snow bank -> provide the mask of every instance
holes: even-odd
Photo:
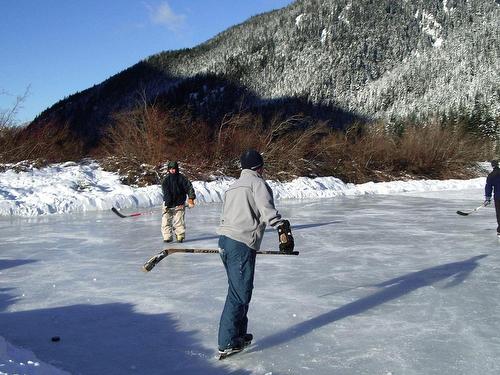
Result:
[[[156,205],[161,202],[161,191],[157,185],[143,188],[134,188],[121,184],[117,174],[103,171],[97,163],[92,163],[88,165],[81,165],[73,163],[62,163],[39,169],[17,173],[13,169],[0,174],[0,215],[9,216],[33,216],[57,213],[94,210],[105,210],[115,206],[119,208],[134,207],[146,207]]]
[[[43,168],[19,173],[9,170],[0,174],[0,216],[32,216],[61,213],[101,210],[107,210],[114,206],[120,209],[159,206],[162,201],[161,187],[157,185],[140,188],[136,188],[121,184],[118,174],[104,171],[96,162],[85,165],[70,163],[58,164]],[[484,187],[485,177],[468,180],[452,180],[440,181],[434,180],[400,181],[381,183],[347,184],[334,177],[323,177],[321,178],[299,178],[287,183],[268,181],[274,192],[276,199],[296,199],[362,195],[367,194],[395,194],[410,192],[470,189]],[[230,178],[222,178],[211,182],[193,181],[199,203],[221,202],[225,191],[234,179]]]

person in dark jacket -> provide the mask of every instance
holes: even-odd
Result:
[[[171,242],[173,239],[173,234],[175,234],[177,242],[183,242],[185,238],[185,207],[186,195],[188,198],[188,207],[191,208],[195,205],[194,201],[196,197],[194,189],[191,182],[183,175],[179,171],[179,165],[177,161],[172,161],[167,164],[168,172],[167,176],[162,180],[163,204],[161,230],[164,242]]]
[[[256,253],[260,248],[266,225],[276,228],[278,233],[280,251],[287,252],[293,251],[294,243],[289,221],[283,219],[275,207],[272,190],[263,178],[264,161],[261,155],[255,150],[249,150],[241,155],[241,176],[228,189],[225,194],[220,226],[218,227],[220,256],[226,270],[228,281],[228,288],[227,295],[219,326],[218,340],[219,358],[239,352],[252,341],[253,335],[247,332],[248,319],[247,315],[252,295],[254,276]]]
[[[491,204],[492,192],[493,195],[496,213],[497,223],[497,235],[500,235],[500,171],[499,164],[497,160],[490,161],[493,168],[492,172],[487,176],[485,188],[485,199],[484,206]]]

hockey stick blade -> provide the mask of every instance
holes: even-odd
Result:
[[[464,216],[467,216],[474,212],[475,212],[484,207],[486,206],[484,204],[474,209],[467,212],[463,211],[460,211],[460,210],[456,212],[458,215]]]
[[[166,257],[171,254],[178,253],[187,253],[210,254],[218,254],[220,253],[219,249],[180,249],[170,248],[162,251],[152,257],[143,265],[142,270],[145,272],[149,272],[162,260]],[[298,256],[300,251],[287,252],[275,251],[257,251],[256,254],[269,255],[285,255],[289,256],[293,255]]]
[[[111,210],[117,215],[122,218],[133,217],[142,215],[144,213],[135,213],[127,215],[125,215],[121,213],[114,207],[112,207]]]
[[[142,270],[145,272],[149,272],[163,259],[167,256],[169,255],[168,251],[161,251],[161,252],[157,254],[152,257],[143,265]]]

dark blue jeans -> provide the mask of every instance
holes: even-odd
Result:
[[[500,235],[500,197],[494,197],[494,202],[496,214],[497,222],[497,233],[499,233]]]
[[[218,343],[219,349],[224,349],[228,347],[238,347],[243,345],[243,338],[247,331],[248,320],[247,315],[249,305],[252,295],[254,276],[256,253],[257,252],[241,242],[233,240],[225,236],[220,236],[218,245],[221,250],[220,256],[226,270],[229,285],[225,304],[220,321],[218,339]]]

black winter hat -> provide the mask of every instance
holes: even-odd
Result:
[[[241,168],[242,169],[247,169],[256,170],[263,166],[264,165],[264,161],[260,153],[257,151],[253,149],[249,149],[242,154],[240,158]]]
[[[494,168],[498,167],[499,165],[499,164],[498,160],[492,160],[491,162],[491,166]]]

